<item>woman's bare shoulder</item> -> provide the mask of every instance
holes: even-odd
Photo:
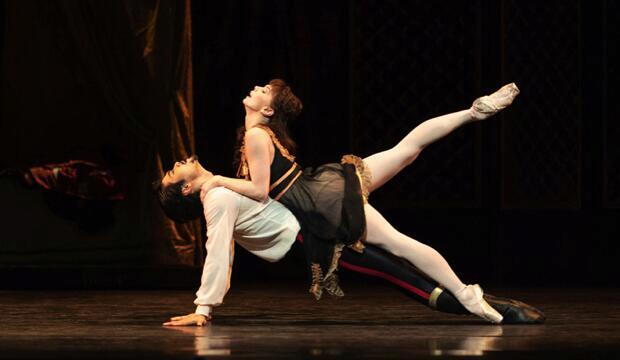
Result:
[[[255,143],[269,143],[271,142],[271,138],[269,133],[264,129],[260,127],[256,126],[257,127],[253,127],[246,131],[245,136],[246,145],[248,142]]]

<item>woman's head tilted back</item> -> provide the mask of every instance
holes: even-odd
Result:
[[[154,182],[153,187],[157,194],[159,202],[166,216],[177,222],[185,222],[197,219],[201,217],[203,213],[203,207],[200,198],[200,187],[203,181],[209,178],[212,174],[203,168],[195,156],[189,158],[176,163],[172,169],[166,172],[163,178]]]
[[[283,79],[273,79],[267,85],[254,87],[243,100],[243,103],[246,108],[246,112],[251,113],[259,113],[271,123],[276,122],[282,122],[286,124],[289,120],[296,119],[303,107],[302,103],[299,99],[293,92],[290,86]]]
[[[302,102],[293,92],[290,86],[283,79],[273,79],[267,85],[261,86],[255,86],[243,100],[243,103],[246,109],[246,116],[249,115],[255,116],[260,115],[259,123],[267,126],[272,129],[280,141],[289,151],[294,152],[295,144],[288,134],[287,127],[288,122],[295,119],[301,112],[303,108]]]

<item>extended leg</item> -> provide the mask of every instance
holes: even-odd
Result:
[[[436,250],[409,237],[399,232],[391,226],[383,216],[369,204],[365,204],[365,213],[367,228],[367,243],[374,244],[399,257],[404,258],[427,275],[447,288],[467,310],[492,322],[501,322],[502,316],[484,301],[482,291],[478,285],[464,285],[443,257]]]
[[[395,229],[389,223],[376,209],[369,204],[365,204],[365,210],[367,225],[367,235],[366,242],[377,246],[387,251],[392,254],[408,261],[428,276],[437,282],[444,285],[447,289],[453,293],[459,292],[466,286],[458,277],[444,258],[433,248],[407,236],[399,232]]]
[[[447,135],[459,127],[469,122],[488,118],[503,109],[510,105],[519,92],[515,84],[508,84],[489,96],[485,96],[476,100],[470,109],[455,112],[430,119],[425,121],[416,127],[393,148],[374,154],[364,159],[372,174],[372,181],[369,191],[371,192],[383,185],[404,168],[415,160],[425,147]]]
[[[383,279],[398,287],[415,300],[424,305],[443,312],[459,314],[470,314],[451,293],[442,290],[437,283],[423,275],[411,263],[388,252],[372,244],[367,243],[361,253],[354,250],[349,247],[344,247],[339,260],[340,267],[358,273]],[[304,242],[304,237],[300,234],[297,238],[297,248],[300,252]]]
[[[466,315],[470,314],[449,291],[445,291],[434,281],[425,276],[409,262],[390,253],[374,245],[366,243],[362,254],[348,247],[344,248],[339,262],[340,268],[385,280],[398,288],[411,298],[426,306],[441,312]],[[527,304],[512,299],[495,297],[487,293],[484,299],[503,316],[502,324],[539,324],[545,322],[545,316],[543,312]],[[303,238],[300,234],[297,238],[297,243],[295,247],[298,251],[302,251]]]
[[[344,248],[340,260],[340,267],[348,270],[383,279],[389,282],[405,292],[409,296],[420,303],[443,312],[459,314],[469,314],[469,312],[448,292],[441,289],[436,282],[424,276],[408,262],[372,244],[366,244],[362,253],[359,253],[347,247]]]
[[[415,128],[396,145],[392,148],[372,155],[363,159],[372,173],[372,183],[369,191],[371,192],[377,189],[388,181],[416,159],[422,150],[431,143],[445,136],[457,128],[466,123],[473,120],[469,110],[462,110],[462,111],[451,113],[428,120],[422,123]]]
[[[449,291],[445,291],[434,281],[424,276],[413,266],[408,262],[372,244],[366,244],[364,251],[359,253],[345,246],[339,263],[341,268],[382,279],[394,285],[410,297],[418,302],[441,312],[466,315],[470,314]],[[489,294],[485,294],[486,301],[503,316],[502,324],[538,324],[544,322],[545,316],[541,311],[527,304],[511,299],[495,297]]]

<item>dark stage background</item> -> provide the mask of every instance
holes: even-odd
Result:
[[[522,92],[510,109],[491,120],[467,126],[426,149],[414,164],[372,196],[370,201],[400,230],[440,251],[465,281],[502,286],[618,286],[618,210],[620,206],[620,149],[615,140],[620,133],[617,82],[618,74],[619,2],[610,0],[498,1],[196,1],[191,2],[191,49],[193,89],[193,141],[185,140],[185,151],[195,150],[205,165],[216,173],[233,176],[232,159],[236,128],[244,123],[241,101],[250,88],[277,76],[288,80],[304,103],[304,112],[291,127],[299,146],[298,158],[305,167],[339,160],[341,154],[352,152],[363,157],[393,145],[412,128],[427,118],[469,107],[473,99],[514,80]],[[294,254],[278,264],[267,264],[240,250],[236,252],[234,281],[261,277],[306,279],[300,258]],[[51,123],[64,125],[63,109],[71,104],[59,104],[47,118],[7,118],[6,104],[19,102],[34,108],[45,102],[46,96],[4,91],[2,125],[4,142],[25,126],[32,128]],[[26,167],[45,162],[62,162],[102,148],[107,143],[103,134],[96,146],[67,144],[66,149],[78,149],[53,156],[41,156],[46,150],[24,140],[29,150],[5,152],[1,162],[3,167]],[[68,266],[63,257],[74,257],[72,248],[64,248],[54,261],[40,261],[41,251],[35,255],[6,244],[29,240],[1,238],[5,279],[34,264],[49,270]],[[123,250],[99,258],[94,267],[104,269],[112,263],[128,266],[192,265],[200,271],[201,238],[184,245],[194,253],[194,261],[159,261],[147,250],[123,259]],[[20,6],[17,1],[4,1],[1,7],[4,83],[13,69],[6,67],[7,40],[15,37],[7,9]],[[149,283],[148,276],[128,279],[120,270],[118,283],[102,281],[107,286]],[[132,237],[139,249],[151,249],[152,239],[148,232]],[[23,39],[29,43],[22,49],[37,54],[48,44],[39,39]],[[20,224],[2,224],[3,228],[45,221],[32,216]],[[138,147],[129,136],[114,149]],[[96,122],[105,130],[112,121],[102,116]],[[56,232],[45,241],[60,241],[64,234]],[[183,152],[169,152],[163,166]],[[45,74],[47,61],[40,61],[37,70]],[[72,267],[88,266],[87,261],[74,261]],[[151,9],[161,2],[143,1]],[[171,12],[160,11],[162,20]],[[24,201],[20,206],[35,206]]]

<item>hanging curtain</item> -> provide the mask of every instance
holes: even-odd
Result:
[[[200,266],[203,257],[200,221],[179,225],[164,217],[149,184],[175,161],[186,157],[195,151],[193,120],[190,1],[156,0],[129,1],[117,0],[56,0],[52,1],[8,0],[5,4],[5,25],[2,58],[2,88],[0,132],[0,166],[18,168],[77,160],[101,162],[91,155],[99,149],[113,152],[118,159],[114,175],[124,181],[129,218],[118,221],[124,228],[121,233],[131,242],[140,242],[143,247],[143,261],[147,263]]]

